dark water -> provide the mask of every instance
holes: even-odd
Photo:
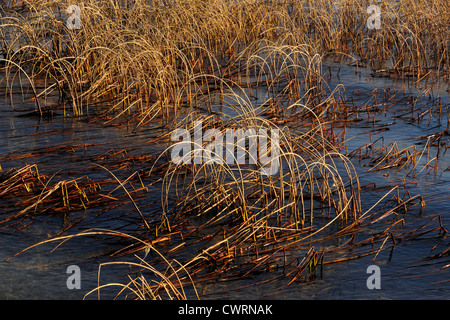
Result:
[[[373,262],[373,255],[338,264],[325,265],[321,276],[306,284],[293,284],[284,288],[280,281],[269,281],[265,284],[245,287],[254,283],[276,277],[274,273],[262,274],[254,278],[233,282],[217,282],[197,287],[205,299],[261,299],[265,298],[292,299],[450,299],[450,262],[448,255],[436,260],[422,261],[423,257],[449,249],[450,241],[434,233],[428,236],[396,246],[393,250],[383,250]],[[0,299],[79,299],[98,285],[99,264],[109,260],[91,257],[108,250],[121,248],[116,242],[81,238],[73,239],[51,252],[57,243],[40,246],[17,256],[8,262],[4,260],[19,251],[58,232],[65,224],[63,216],[37,217],[30,226],[21,230],[9,229],[0,229]],[[95,122],[91,123],[56,115],[49,119],[40,119],[32,117],[16,117],[22,113],[15,111],[7,102],[2,102],[0,109],[0,156],[10,153],[14,155],[26,154],[47,147],[95,143],[95,147],[88,147],[85,155],[82,151],[53,153],[7,162],[0,161],[3,170],[37,162],[40,172],[50,174],[60,169],[62,175],[77,172],[89,163],[89,155],[101,154],[113,149],[117,151],[125,148],[129,154],[157,154],[165,146],[146,143],[157,135],[156,130],[144,127],[137,130],[132,126],[110,126]],[[450,170],[437,174],[422,174],[406,180],[415,182],[408,187],[410,194],[421,194],[427,203],[423,212],[412,211],[407,218],[410,225],[419,226],[436,214],[440,214],[444,226],[450,231]],[[346,94],[366,102],[374,88],[381,90],[387,87],[406,91],[405,95],[419,96],[423,89],[413,83],[387,78],[371,77],[371,70],[343,65],[338,76],[339,64],[329,62],[324,68],[331,68],[330,88],[340,83],[345,84]],[[444,116],[439,123],[436,117],[420,123],[413,123],[394,117],[396,113],[392,110],[377,116],[377,123],[389,124],[389,130],[373,134],[372,139],[383,137],[385,144],[396,141],[400,149],[420,142],[411,138],[434,132],[444,131],[447,120]],[[88,212],[74,213],[85,218],[72,233],[91,227],[119,229],[124,231],[139,218],[131,206],[125,205],[97,217]],[[378,185],[397,183],[405,177],[405,171],[389,170],[389,176],[385,176],[386,170],[367,173],[368,167],[361,167],[357,159],[353,159],[363,185],[374,182]],[[348,151],[355,150],[368,141],[370,132],[377,127],[350,124],[347,128],[346,135]],[[129,269],[125,266],[101,268],[101,283],[123,280]],[[381,273],[381,289],[369,290],[366,285],[368,265],[379,265]],[[69,276],[66,271],[69,265],[79,265],[81,272],[81,289],[67,289],[66,282]],[[386,191],[365,190],[363,194],[363,209],[369,209]],[[449,104],[448,84],[433,87],[434,97],[441,97],[443,105]],[[450,152],[440,156],[441,169],[450,167]],[[112,298],[117,290],[104,289],[100,298]],[[15,102],[15,107],[32,110],[32,103]],[[88,174],[93,177],[105,177],[108,173],[101,170]],[[418,101],[418,108],[427,106],[430,102],[426,98]],[[152,189],[152,196],[159,198],[158,187]],[[133,212],[124,218],[114,219],[126,212]],[[95,293],[89,298],[98,298]]]

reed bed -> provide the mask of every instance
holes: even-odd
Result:
[[[38,1],[22,1],[24,9],[20,12],[4,9],[2,20],[2,50],[7,73],[13,76],[26,74],[32,86],[36,78],[43,78],[48,84],[46,91],[34,94],[45,97],[53,92],[58,94],[61,102],[77,116],[86,113],[94,101],[108,102],[114,114],[139,113],[151,119],[177,112],[187,104],[193,104],[195,97],[209,95],[212,89],[222,88],[222,81],[241,81],[248,73],[249,60],[256,64],[264,64],[272,53],[264,54],[272,46],[308,46],[309,62],[305,67],[305,81],[311,91],[318,75],[310,71],[315,54],[350,57],[363,65],[366,61],[376,69],[383,69],[398,74],[407,74],[422,79],[433,74],[449,74],[448,14],[439,1],[417,1],[411,5],[410,1],[399,1],[394,4],[379,3],[383,10],[382,29],[368,30],[366,24],[368,3],[345,1],[334,4],[330,1],[309,2],[291,1],[248,1],[230,2],[219,0],[209,2],[177,1],[167,4],[156,2],[135,1],[124,3],[109,1],[85,1],[80,4],[82,28],[70,30],[67,26],[66,2]],[[297,73],[280,69],[293,77],[286,80],[290,86],[297,85]],[[302,96],[301,92],[289,88],[295,94]],[[45,107],[38,104],[39,112]],[[269,71],[268,76],[277,76]]]
[[[196,287],[209,283],[251,277],[266,271],[278,275],[269,281],[280,281],[286,286],[313,280],[324,266],[372,255],[375,259],[381,251],[429,234],[445,234],[446,230],[438,217],[425,222],[421,227],[412,228],[407,225],[406,213],[424,210],[424,200],[420,195],[400,194],[400,185],[386,186],[386,192],[373,207],[363,210],[362,193],[373,186],[361,186],[352,160],[358,155],[370,172],[395,168],[406,171],[412,176],[437,172],[439,154],[446,151],[448,130],[429,136],[422,150],[400,149],[396,143],[378,146],[377,140],[345,153],[345,128],[350,123],[374,123],[376,115],[392,110],[399,113],[398,118],[410,117],[415,121],[424,121],[426,114],[443,117],[446,108],[435,98],[427,110],[417,109],[415,100],[402,109],[396,107],[398,92],[372,92],[374,99],[363,105],[347,98],[344,87],[330,88],[321,62],[330,55],[339,61],[346,59],[373,67],[375,74],[413,77],[418,80],[449,77],[449,16],[441,0],[411,2],[406,0],[379,3],[383,10],[382,29],[369,31],[366,23],[368,2],[342,1],[337,4],[330,1],[195,1],[84,1],[79,3],[81,28],[73,30],[67,26],[66,1],[9,1],[3,8],[0,33],[5,89],[11,103],[18,94],[33,100],[37,114],[57,111],[75,118],[115,125],[125,121],[137,127],[156,124],[162,131],[151,143],[167,144],[167,148],[156,155],[127,156],[127,149],[115,149],[89,157],[90,164],[81,171],[96,167],[108,174],[108,178],[95,182],[87,176],[65,178],[40,175],[35,164],[0,172],[0,194],[9,198],[21,211],[5,217],[1,224],[41,214],[69,212],[99,207],[103,213],[121,205],[130,205],[138,220],[136,234],[94,229],[41,241],[38,245],[56,241],[65,242],[78,236],[118,237],[125,247],[109,255],[113,257],[135,255],[137,262],[110,262],[102,264],[101,268],[127,263],[136,271],[123,283],[107,283],[90,292],[94,294],[107,287],[118,286],[118,295],[139,299],[183,299],[201,296]],[[271,175],[261,175],[262,163],[230,164],[206,160],[200,163],[176,164],[170,160],[173,129],[184,128],[193,136],[195,121],[202,121],[203,130],[215,129],[224,136],[229,128],[258,132],[278,129],[279,139],[275,148],[270,138],[266,153],[276,154],[277,172]],[[141,208],[135,200],[146,195],[155,185],[161,188],[156,209]],[[89,148],[86,144],[39,151],[43,154]],[[3,156],[0,160],[33,159],[34,154]],[[199,146],[201,154],[211,152],[206,142]],[[436,157],[430,156],[430,147],[439,147]],[[128,178],[119,179],[117,172],[128,172]],[[243,157],[249,161],[252,156],[247,150]],[[446,250],[430,259],[446,256]],[[57,96],[56,105],[46,101]]]

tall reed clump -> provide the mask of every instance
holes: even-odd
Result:
[[[248,139],[261,139],[261,132],[279,130],[279,153],[273,149],[278,147],[273,136],[268,140],[268,152],[277,155],[273,159],[278,167],[273,175],[261,174],[268,168],[261,163],[249,164],[252,156],[247,149],[245,156],[247,163],[230,165],[223,162],[218,164],[211,158],[199,165],[193,166],[187,174],[185,165],[180,165],[169,172],[165,177],[165,208],[170,208],[169,204],[170,196],[178,195],[177,205],[171,209],[173,213],[165,211],[163,216],[177,219],[181,216],[192,214],[209,216],[213,221],[225,219],[232,215],[237,216],[242,223],[261,219],[273,226],[289,226],[296,229],[312,225],[314,216],[324,211],[333,214],[346,221],[355,221],[360,211],[360,204],[358,179],[350,162],[339,153],[330,151],[330,147],[320,134],[320,130],[309,130],[301,132],[279,127],[262,118],[236,117],[221,126],[219,130],[224,137],[228,134],[227,129],[232,128],[250,133]],[[170,232],[170,219],[162,219],[162,225]],[[206,143],[199,152],[211,152]],[[189,157],[194,157],[195,150],[193,150]],[[239,158],[238,154],[234,152],[233,157]],[[260,150],[266,146],[259,145]],[[216,150],[217,155],[223,153]]]
[[[164,212],[165,216],[180,216],[192,211],[201,214],[215,212],[213,219],[223,219],[226,214],[236,214],[245,222],[251,219],[265,219],[276,222],[279,226],[288,223],[297,228],[313,223],[313,213],[319,203],[344,220],[355,220],[360,210],[359,187],[358,178],[351,164],[325,137],[323,115],[328,111],[330,98],[323,86],[320,55],[311,55],[309,46],[298,46],[278,45],[272,42],[248,57],[244,64],[246,72],[240,86],[236,83],[231,86],[224,82],[220,100],[207,106],[212,114],[199,115],[189,111],[174,122],[174,128],[185,127],[194,138],[197,123],[201,120],[203,133],[212,128],[222,138],[218,145],[210,146],[211,137],[197,145],[195,140],[189,140],[191,153],[182,155],[189,161],[199,155],[207,155],[202,160],[187,168],[185,163],[173,165],[164,178],[165,208],[169,208],[169,195],[178,195],[179,200],[175,215]],[[267,162],[258,161],[261,155],[271,154],[277,171],[267,175]],[[256,87],[262,103],[256,106],[250,97]],[[228,144],[224,149],[225,137],[234,144],[230,152]],[[162,219],[164,225],[170,231],[170,221]],[[261,140],[266,133],[268,138],[266,143]],[[270,136],[274,129],[278,134]],[[251,145],[258,148],[251,151]]]

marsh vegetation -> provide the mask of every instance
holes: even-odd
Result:
[[[276,282],[276,290],[263,293],[269,297],[290,287],[316,281],[328,266],[367,257],[375,261],[381,254],[423,238],[435,240],[435,248],[422,258],[437,266],[439,275],[449,268],[445,221],[449,221],[448,211],[422,215],[429,201],[450,201],[447,196],[413,194],[409,188],[428,178],[443,179],[443,191],[448,192],[448,144],[450,116],[447,96],[436,93],[436,84],[448,88],[450,69],[450,16],[446,0],[403,0],[378,2],[383,14],[380,30],[367,28],[369,1],[225,0],[138,1],[80,1],[79,29],[67,25],[69,1],[4,1],[0,19],[1,89],[12,114],[54,122],[93,124],[136,132],[150,132],[141,148],[116,140],[93,143],[81,142],[0,153],[1,228],[24,230],[40,217],[64,217],[65,224],[48,237],[8,258],[29,254],[29,249],[51,244],[65,245],[77,237],[118,243],[119,248],[102,254],[101,269],[127,264],[132,270],[122,282],[100,284],[87,294],[92,295],[116,287],[118,297],[142,299],[188,299],[214,293],[214,284],[256,279],[245,287]],[[176,165],[170,158],[172,130],[183,128],[194,134],[193,122],[202,120],[203,130],[216,129],[225,135],[226,129],[279,129],[279,168],[275,175],[261,175],[261,164],[192,163]],[[387,77],[401,82],[402,86],[348,91],[347,84],[340,81],[341,68],[350,68],[356,77],[360,69],[371,70],[370,78]],[[424,132],[401,142],[379,136],[399,122],[427,128]],[[122,222],[128,230],[99,228],[91,217],[88,229],[76,229],[89,216],[107,216]],[[37,160],[70,154],[73,167],[58,170]],[[362,128],[366,139],[356,146],[353,139]],[[412,84],[419,90],[409,95],[404,84]],[[379,178],[391,175],[397,177],[380,185]]]

